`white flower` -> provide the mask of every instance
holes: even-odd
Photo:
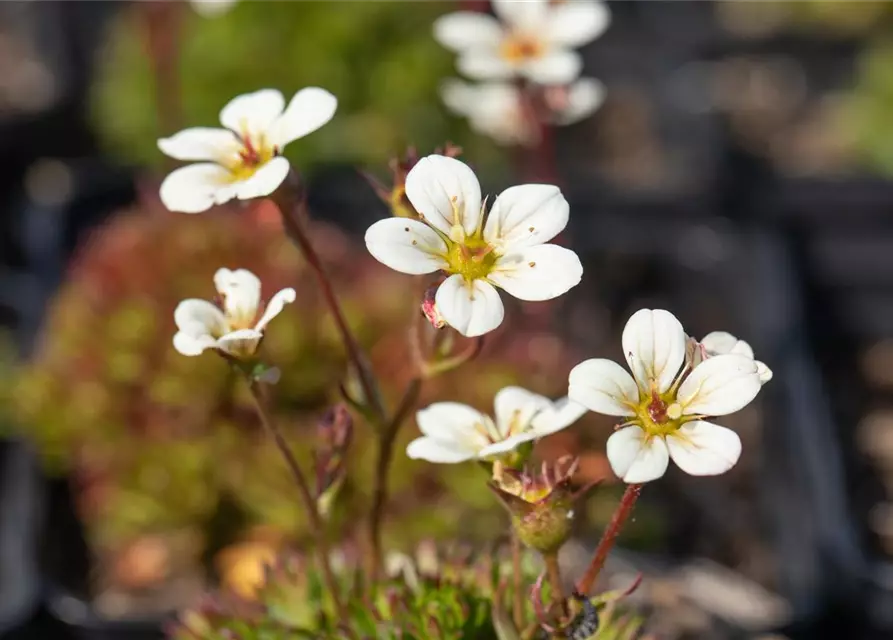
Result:
[[[570,82],[579,75],[582,67],[581,57],[572,48],[581,46],[595,39],[605,30],[610,20],[607,8],[599,0],[577,0],[560,3],[551,3],[547,0],[528,0],[523,2],[508,0],[492,0],[493,8],[499,19],[483,13],[464,11],[448,14],[438,19],[434,26],[434,37],[444,46],[458,53],[457,67],[462,74],[475,79],[508,79],[519,75],[540,84],[562,84]]]
[[[481,134],[491,137],[499,143],[507,145],[530,145],[536,143],[539,132],[529,113],[525,113],[522,92],[517,86],[502,82],[494,82],[475,86],[456,79],[448,79],[441,87],[441,96],[448,108],[455,113],[468,118],[471,128]],[[553,124],[568,125],[583,119],[595,111],[601,104],[604,98],[604,86],[593,78],[581,78],[567,87],[548,87],[545,92],[548,122]]]
[[[607,441],[607,456],[616,475],[628,483],[641,483],[657,479],[665,473],[670,457],[684,471],[692,475],[716,475],[728,471],[737,461],[741,452],[741,441],[733,431],[705,420],[709,416],[727,415],[741,409],[754,399],[761,387],[757,366],[752,358],[738,354],[718,355],[705,360],[692,368],[684,367],[687,338],[679,321],[668,311],[643,309],[632,315],[623,332],[622,345],[632,376],[616,363],[605,359],[586,360],[570,372],[569,397],[598,413],[628,418]]]
[[[407,454],[410,458],[426,460],[437,463],[456,463],[474,459],[485,459],[509,453],[519,445],[558,432],[575,422],[587,409],[565,398],[554,402],[545,397],[518,387],[505,387],[497,393],[494,400],[495,420],[469,406],[454,402],[435,403],[417,413],[417,424],[424,435],[407,445]]]
[[[206,17],[212,17],[226,13],[236,4],[238,0],[189,0],[194,10],[199,14]]]
[[[725,354],[738,354],[754,359],[762,383],[764,384],[772,379],[773,373],[766,364],[760,361],[756,361],[753,350],[747,342],[739,339],[729,333],[720,331],[715,331],[710,333],[701,340],[700,344],[704,351],[707,358]]]
[[[266,325],[281,312],[285,304],[294,302],[296,295],[294,288],[285,288],[271,297],[264,310],[261,299],[261,284],[259,279],[248,270],[240,269],[233,271],[222,267],[215,273],[214,284],[222,300],[220,308],[205,300],[193,299],[184,300],[177,307],[174,314],[175,322],[179,330],[172,340],[177,351],[186,356],[197,356],[207,349],[216,349],[235,357],[249,357],[254,355],[262,338]]]
[[[436,307],[445,321],[466,337],[480,336],[496,328],[503,321],[504,307],[495,286],[522,300],[537,301],[555,298],[579,283],[582,273],[581,261],[572,250],[548,243],[567,225],[569,206],[556,186],[535,184],[510,187],[497,197],[489,213],[485,216],[479,183],[473,171],[461,161],[443,156],[432,155],[420,160],[407,175],[405,183],[406,195],[421,219],[391,218],[378,221],[367,230],[365,237],[367,248],[376,259],[395,270],[409,274],[426,274],[442,270],[450,274],[435,293]]]
[[[197,162],[176,170],[167,176],[160,188],[161,200],[169,210],[195,214],[235,198],[245,200],[269,195],[282,183],[289,171],[289,162],[280,154],[287,144],[316,130],[331,119],[336,109],[337,99],[324,89],[312,87],[297,92],[286,108],[282,94],[278,90],[266,89],[236,97],[221,110],[220,119],[223,128],[198,127],[186,129],[170,137],[157,140],[160,150],[174,159]]]

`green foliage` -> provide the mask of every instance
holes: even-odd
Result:
[[[471,134],[465,125],[447,115],[436,93],[442,78],[452,74],[452,55],[434,41],[430,28],[436,17],[452,9],[449,2],[406,3],[359,1],[332,3],[322,2],[240,2],[227,14],[208,19],[194,14],[185,4],[179,31],[178,85],[181,105],[181,126],[217,126],[219,111],[233,96],[266,87],[279,88],[287,98],[305,86],[322,86],[339,97],[337,125],[325,127],[288,147],[285,155],[300,167],[309,160],[381,163],[411,143],[430,150],[449,138],[470,150],[473,146],[478,163],[498,156],[498,151],[488,142]],[[93,120],[109,147],[123,158],[157,166],[163,160],[155,145],[156,138],[174,133],[160,130],[151,61],[146,51],[142,13],[134,7],[115,24],[100,63],[100,77],[93,94]]]

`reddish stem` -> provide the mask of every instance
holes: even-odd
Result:
[[[610,523],[604,532],[586,572],[576,585],[576,592],[583,595],[588,594],[604,565],[610,551],[613,547],[616,539],[631,513],[643,488],[643,484],[629,484],[612,516]]]

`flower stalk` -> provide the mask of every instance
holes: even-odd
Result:
[[[562,609],[564,616],[568,614],[566,599],[563,589],[559,562],[557,552],[542,555],[544,560],[552,590],[552,603],[559,603]]]
[[[381,569],[381,562],[383,557],[381,539],[381,526],[388,495],[388,480],[390,464],[393,458],[394,443],[399,432],[400,427],[409,415],[416,403],[421,390],[423,381],[421,377],[415,377],[410,381],[398,407],[395,411],[393,416],[379,435],[372,504],[370,511],[369,524],[370,558],[370,575],[378,579]]]
[[[290,239],[298,246],[317,278],[318,284],[341,337],[349,358],[355,369],[364,396],[363,403],[371,410],[374,417],[381,423],[385,423],[386,413],[370,363],[349,327],[323,263],[308,236],[305,227],[308,216],[305,191],[297,174],[291,171],[282,186],[270,196],[280,210],[285,230]]]
[[[617,537],[631,514],[643,488],[643,484],[629,484],[626,489],[619,503],[612,516],[610,523],[604,532],[591,561],[584,575],[576,585],[576,592],[584,595],[588,594],[604,565],[610,551],[613,547]]]
[[[337,612],[343,620],[346,612],[342,604],[337,582],[331,567],[329,546],[325,534],[325,529],[308,482],[281,432],[270,417],[263,391],[259,382],[249,377],[248,384],[258,417],[263,427],[270,435],[286,462],[298,488],[315,538],[319,565]]]

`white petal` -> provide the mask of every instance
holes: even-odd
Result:
[[[456,66],[460,73],[472,79],[479,80],[501,80],[508,79],[514,76],[516,72],[516,66],[501,56],[496,48],[475,48],[459,55]]]
[[[497,16],[506,23],[522,30],[538,32],[542,28],[549,13],[549,0],[492,0],[492,7]]]
[[[610,436],[606,444],[606,454],[614,473],[626,483],[635,484],[647,482],[660,478],[666,471],[669,459],[667,447],[663,439],[659,437],[646,438],[644,431],[635,425],[621,429]]]
[[[280,156],[273,158],[261,166],[248,178],[233,184],[236,190],[237,197],[243,201],[266,196],[271,194],[282,184],[289,172],[290,168],[289,161],[284,157]]]
[[[522,430],[527,430],[534,416],[540,411],[550,407],[552,403],[548,398],[517,386],[510,386],[502,389],[496,394],[494,400],[495,420],[498,432],[504,437],[510,435],[510,429],[513,429],[512,433],[518,433]]]
[[[174,312],[174,320],[179,330],[195,337],[202,335],[220,335],[226,331],[226,322],[223,314],[219,308],[206,300],[194,299],[188,299],[179,303]]]
[[[233,131],[243,137],[250,135],[254,136],[267,133],[270,127],[282,114],[286,103],[280,91],[273,89],[263,89],[258,91],[238,96],[230,101],[220,112],[220,120],[223,126]]]
[[[676,399],[683,407],[683,413],[689,415],[708,415],[712,416],[725,415],[739,410],[751,402],[760,390],[761,382],[755,361],[745,356],[733,354],[711,357],[697,365],[680,386]]]
[[[475,337],[492,331],[500,325],[504,317],[504,307],[495,288],[488,283],[481,280],[475,280],[469,284],[462,275],[454,274],[441,284],[435,296],[435,303],[444,320],[461,334],[467,337]]]
[[[261,282],[256,275],[245,269],[232,270],[225,268],[219,268],[214,276],[214,283],[217,291],[223,298],[224,311],[231,324],[246,324],[254,322],[261,299]]]
[[[222,204],[235,197],[235,192],[231,186],[232,173],[217,164],[207,163],[187,165],[172,172],[163,181],[160,188],[160,200],[171,211],[187,213],[198,213],[206,210],[216,204]]]
[[[605,87],[601,82],[593,78],[581,78],[572,84],[567,90],[566,103],[563,108],[553,115],[554,123],[562,125],[568,125],[586,118],[594,112],[603,103],[605,95]]]
[[[610,13],[603,2],[596,0],[576,0],[551,6],[545,29],[546,37],[550,42],[570,47],[578,47],[592,41],[604,32],[610,21]]]
[[[658,392],[663,393],[671,386],[684,361],[686,349],[686,337],[680,322],[669,311],[642,309],[633,314],[625,326],[622,336],[624,355],[634,376],[642,388],[649,393],[651,383],[656,382]]]
[[[455,402],[438,402],[418,411],[416,415],[416,421],[420,430],[424,435],[441,442],[451,443],[472,451],[477,451],[489,443],[485,434],[494,431],[491,419],[486,415],[467,405]]]
[[[279,314],[283,310],[285,305],[294,302],[296,298],[296,291],[292,288],[285,288],[276,293],[269,301],[262,316],[257,322],[254,328],[258,331],[263,331],[268,323]]]
[[[639,402],[639,389],[630,374],[617,363],[606,359],[590,359],[579,364],[572,369],[569,376],[569,389],[568,394],[571,399],[598,413],[614,416],[631,416],[636,413],[630,405],[636,406]]]
[[[733,347],[729,353],[746,356],[750,358],[754,358],[754,353],[752,347],[745,341],[739,339]]]
[[[242,329],[228,333],[217,340],[217,347],[231,355],[238,357],[249,357],[255,354],[263,334],[255,329]]]
[[[167,138],[162,138],[157,141],[158,148],[168,156],[178,160],[187,161],[211,161],[221,164],[238,159],[238,153],[241,148],[241,143],[235,134],[227,129],[199,127],[183,130]]]
[[[558,187],[551,185],[529,184],[508,188],[497,197],[488,215],[484,230],[484,239],[489,243],[507,252],[545,243],[552,239],[566,227],[569,215],[569,206]]]
[[[712,356],[731,353],[739,341],[735,336],[727,332],[721,331],[715,331],[706,335],[700,342],[709,355]]]
[[[556,401],[536,414],[532,422],[532,431],[536,433],[539,438],[558,432],[574,423],[588,411],[587,407],[570,399],[569,396]]]
[[[216,347],[217,342],[211,335],[204,335],[196,336],[180,331],[174,335],[173,344],[176,350],[181,354],[187,356],[197,356],[204,352],[205,350]]]
[[[683,425],[678,431],[667,436],[666,442],[670,457],[682,470],[691,475],[700,476],[718,475],[726,472],[736,464],[740,456],[742,448],[740,439],[736,433],[727,428],[704,421],[694,421]]]
[[[416,210],[426,221],[448,235],[453,225],[458,224],[464,228],[466,233],[473,234],[480,220],[481,210],[481,192],[479,183],[473,171],[464,163],[456,159],[438,155],[429,155],[418,162],[409,172],[405,181],[406,195]]]
[[[443,46],[454,51],[462,51],[472,47],[492,45],[499,42],[503,36],[503,29],[499,22],[491,16],[480,12],[460,11],[442,16],[433,23],[434,38]]]
[[[290,142],[305,136],[321,127],[331,120],[337,108],[337,97],[322,88],[308,87],[297,92],[279,118],[271,125],[267,139],[269,144],[277,146],[280,151]]]
[[[438,234],[426,224],[417,220],[396,217],[381,220],[370,226],[365,235],[365,242],[368,250],[378,261],[399,272],[415,275],[431,273],[448,266],[445,257],[447,246]]]
[[[757,367],[758,374],[760,378],[761,384],[765,384],[773,378],[773,373],[771,369],[761,361],[756,361],[755,363]]]
[[[579,283],[582,276],[582,266],[578,257],[573,251],[556,245],[546,244],[530,247],[501,256],[497,259],[492,272],[488,276],[488,280],[519,299],[529,301],[539,301],[552,299],[561,295]]]
[[[555,49],[538,58],[532,60],[524,65],[521,70],[522,74],[533,82],[546,85],[567,84],[576,79],[581,73],[583,65],[580,55],[574,51],[562,49]]]
[[[466,461],[477,457],[477,453],[454,443],[438,440],[428,437],[419,437],[408,444],[406,452],[409,458],[426,460],[435,463],[457,463]]]
[[[190,0],[190,3],[196,12],[204,17],[212,17],[226,13],[236,4],[237,0]]]
[[[491,444],[481,449],[478,453],[478,457],[483,458],[488,458],[494,456],[498,456],[513,451],[521,444],[532,441],[540,437],[540,435],[533,431],[522,432],[505,439]]]

